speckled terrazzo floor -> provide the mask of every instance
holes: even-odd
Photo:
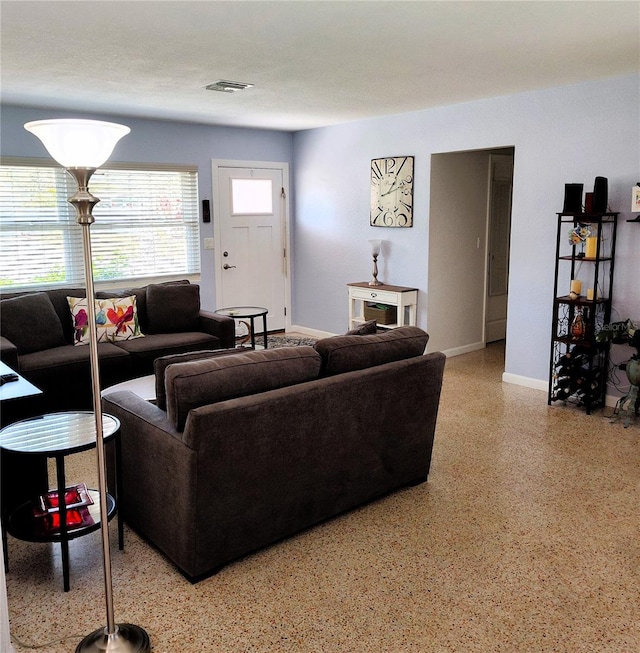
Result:
[[[501,383],[503,349],[496,346],[448,360],[429,482],[399,492],[230,565],[215,576],[192,586],[158,553],[127,529],[125,552],[117,551],[115,527],[111,528],[116,621],[139,624],[149,632],[154,653],[262,652],[341,653],[513,653],[638,653],[640,645],[640,425],[611,424],[599,413],[589,416],[574,407],[546,406],[546,393]],[[71,543],[71,592],[63,593],[58,547],[9,540],[10,571],[7,580],[12,635],[31,645],[71,637],[43,648],[50,653],[72,652],[82,637],[105,623],[99,536],[94,534]],[[69,480],[87,481],[95,464],[88,453],[69,459]]]

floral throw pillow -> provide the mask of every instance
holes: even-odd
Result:
[[[113,342],[132,339],[145,336],[140,331],[136,306],[136,295],[122,298],[95,299],[96,322],[98,342]],[[71,311],[74,333],[74,345],[80,345],[89,344],[87,298],[66,297]]]

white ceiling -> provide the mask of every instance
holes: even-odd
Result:
[[[285,0],[184,0],[77,0],[0,0],[2,102],[6,103],[213,124],[296,130],[603,78],[640,72],[640,2],[519,1]],[[235,94],[209,92],[203,87],[219,79],[254,83],[254,88]]]

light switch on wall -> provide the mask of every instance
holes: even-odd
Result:
[[[204,249],[209,250],[213,250],[214,248],[214,238],[205,238],[204,241]]]

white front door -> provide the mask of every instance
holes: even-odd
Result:
[[[285,164],[276,164],[273,168],[263,167],[248,167],[241,165],[218,165],[214,164],[214,217],[217,307],[248,306],[267,307],[267,326],[270,331],[285,329],[286,283],[287,274]]]

